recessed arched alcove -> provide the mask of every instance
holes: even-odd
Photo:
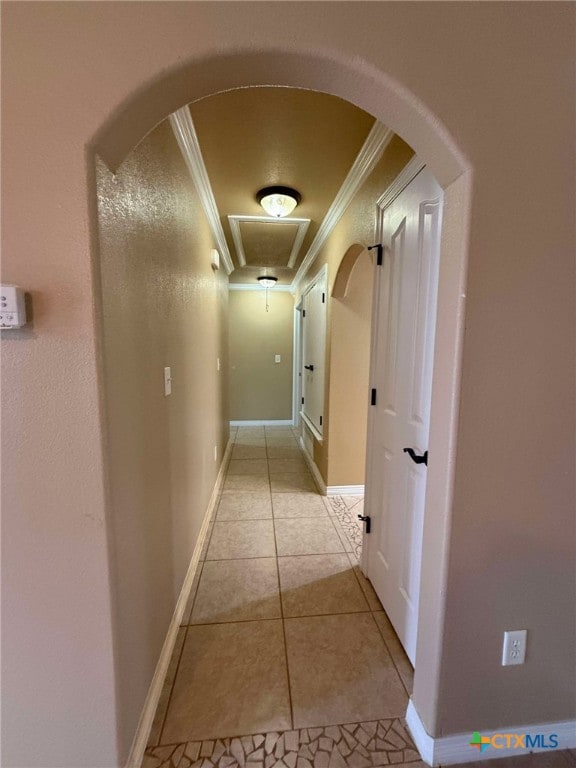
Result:
[[[345,299],[347,295],[353,271],[365,247],[358,243],[353,243],[346,251],[340,264],[332,290],[332,298],[339,299]]]
[[[359,243],[353,243],[346,250],[341,260],[334,282],[331,295],[330,321],[331,327],[329,402],[329,485],[349,489],[341,492],[362,494],[364,488],[367,439],[367,411],[370,361],[372,301],[374,270],[373,260],[365,247]]]
[[[424,541],[422,593],[418,654],[420,670],[426,670],[426,674],[416,672],[413,699],[420,715],[428,730],[433,733],[436,727],[436,708],[442,640],[445,568],[438,565],[446,562],[454,463],[463,317],[462,287],[467,259],[466,238],[471,186],[471,169],[466,159],[436,115],[432,114],[416,96],[391,77],[359,59],[351,61],[341,52],[268,50],[259,52],[240,51],[210,58],[190,59],[172,70],[159,74],[151,73],[150,79],[125,98],[94,135],[88,149],[92,156],[98,156],[113,174],[119,169],[142,139],[170,114],[186,104],[219,92],[240,88],[271,86],[302,88],[328,93],[349,101],[375,117],[405,140],[430,167],[444,188],[446,209],[438,306],[436,364],[437,374],[434,387],[430,445],[436,458],[429,476]],[[364,245],[355,243],[345,252],[331,297],[345,300],[354,268],[364,251]],[[94,251],[94,261],[98,264],[99,254]]]

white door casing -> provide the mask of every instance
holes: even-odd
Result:
[[[294,362],[293,369],[293,426],[300,429],[301,425],[301,418],[300,414],[302,405],[302,368],[303,364],[302,355],[303,344],[302,335],[302,297],[294,307],[294,354],[293,358]]]
[[[318,440],[323,438],[325,370],[326,327],[327,290],[327,264],[303,291],[301,320],[302,328],[302,375],[301,379],[303,400],[301,414],[303,419]]]
[[[410,447],[419,458],[427,451],[429,435],[442,208],[442,190],[429,170],[411,163],[416,174],[403,190],[397,189],[380,204],[377,223],[378,239],[383,245],[383,264],[375,268],[371,371],[371,386],[375,391],[375,403],[370,407],[367,454],[366,512],[371,518],[371,534],[365,536],[364,545],[367,551],[364,566],[411,661],[415,664],[427,466],[423,463],[415,463],[405,449]]]

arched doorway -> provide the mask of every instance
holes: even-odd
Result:
[[[432,730],[438,677],[440,645],[442,634],[444,564],[447,556],[447,540],[454,455],[463,310],[462,288],[466,263],[466,224],[470,202],[470,171],[464,159],[433,116],[411,95],[382,73],[362,72],[346,63],[309,54],[298,57],[280,52],[250,53],[198,62],[191,62],[127,101],[122,109],[106,123],[94,138],[91,149],[101,157],[111,170],[118,168],[129,150],[157,123],[183,104],[225,89],[263,85],[261,72],[266,71],[266,84],[291,86],[329,92],[357,104],[391,128],[409,143],[429,165],[444,188],[447,224],[443,235],[439,293],[438,342],[435,354],[435,371],[430,449],[435,455],[435,467],[428,480],[426,528],[424,532],[424,552],[423,571],[425,575],[419,635],[419,668],[427,670],[426,679],[416,674],[413,700],[422,719]]]

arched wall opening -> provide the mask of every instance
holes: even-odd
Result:
[[[350,486],[360,494],[364,488],[367,436],[367,408],[369,383],[374,261],[366,247],[360,243],[354,243],[347,248],[342,258],[332,287],[330,309],[330,360],[328,457],[328,486]]]
[[[343,257],[338,270],[332,291],[332,297],[341,300],[345,299],[348,293],[354,269],[359,260],[361,255],[365,248],[361,243],[353,243],[346,251]]]
[[[119,170],[131,151],[149,132],[172,112],[186,104],[214,93],[231,89],[267,85],[303,88],[329,93],[354,103],[388,126],[409,144],[431,168],[444,189],[445,207],[440,275],[430,448],[436,458],[428,480],[422,571],[422,593],[418,648],[419,665],[415,677],[413,702],[429,734],[437,731],[436,709],[441,665],[441,650],[444,631],[444,599],[456,441],[467,249],[468,222],[471,203],[471,168],[438,119],[412,94],[391,78],[359,61],[352,63],[339,55],[323,56],[304,51],[299,55],[282,51],[267,51],[262,53],[244,52],[210,59],[194,60],[144,86],[124,102],[95,135],[89,149],[91,161],[96,154],[110,173]],[[98,265],[99,253],[95,245],[94,264]]]

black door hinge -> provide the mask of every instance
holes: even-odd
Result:
[[[372,388],[371,391],[371,404],[372,406],[376,405],[376,401],[377,391],[375,388]]]
[[[302,397],[301,400],[301,404],[304,404],[304,397]]]
[[[358,514],[358,519],[362,521],[365,523],[364,531],[368,535],[371,531],[371,520],[370,516],[366,516]]]
[[[303,310],[302,312],[302,316],[305,317],[306,315],[306,310]]]
[[[321,415],[320,417],[320,425],[321,427],[323,422],[323,418]]]
[[[376,262],[377,266],[381,266],[383,262],[383,245],[381,244],[377,244],[372,246],[370,246],[367,250],[371,250],[375,248],[377,249],[377,257]]]
[[[322,293],[322,303],[325,303],[325,293]]]

